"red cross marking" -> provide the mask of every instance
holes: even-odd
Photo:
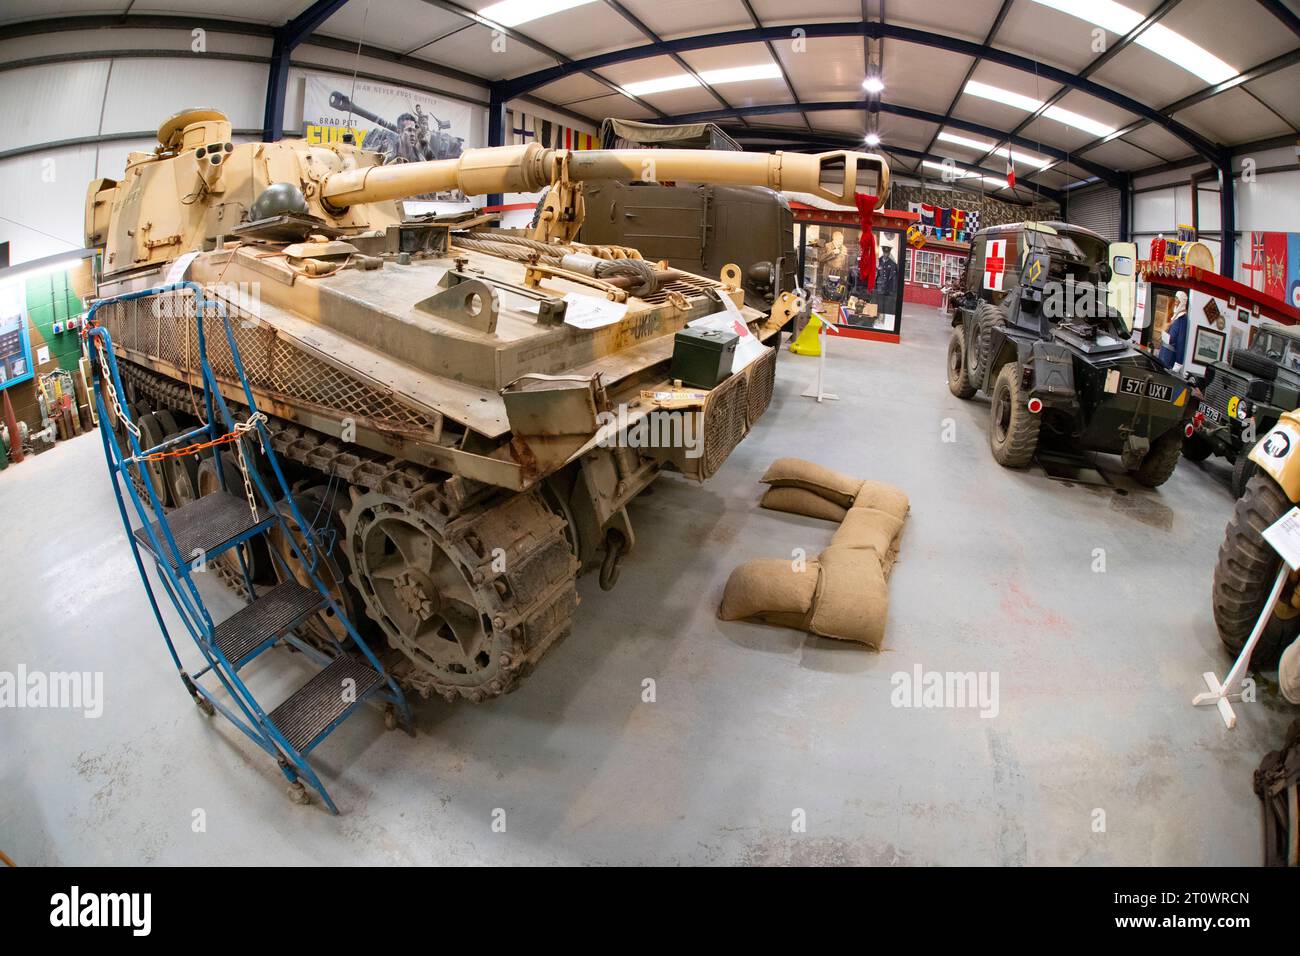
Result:
[[[988,240],[986,244],[986,261],[984,273],[984,287],[991,290],[1002,291],[1005,266],[1005,240]]]

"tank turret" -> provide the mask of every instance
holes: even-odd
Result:
[[[528,145],[469,149],[454,158],[382,165],[380,155],[351,144],[312,145],[302,140],[233,145],[227,118],[215,109],[184,110],[161,125],[154,153],[130,153],[124,180],[92,182],[87,202],[87,245],[106,245],[105,270],[108,274],[174,258],[220,236],[231,235],[254,211],[254,204],[267,188],[288,182],[300,190],[307,213],[327,227],[351,234],[383,229],[402,219],[394,201],[454,189],[473,195],[550,189],[532,238],[567,241],[575,238],[583,217],[582,183],[593,180],[702,182],[726,185],[754,185],[809,193],[852,206],[854,192],[868,190],[884,199],[889,187],[888,164],[879,155],[839,150],[815,155],[781,152],[769,154],[678,149],[573,151]]]

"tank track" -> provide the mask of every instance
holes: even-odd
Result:
[[[467,572],[480,609],[490,618],[494,637],[492,662],[472,681],[447,681],[424,669],[403,653],[392,671],[403,687],[427,698],[436,694],[451,702],[462,697],[478,702],[513,691],[547,652],[569,634],[577,604],[576,580],[579,566],[565,535],[565,522],[546,505],[539,490],[510,495],[398,459],[346,448],[335,438],[271,417],[268,426],[276,455],[314,471],[326,480],[333,476],[359,491],[380,494],[435,528]],[[121,368],[137,389],[162,407],[193,414],[189,386],[123,361]],[[492,571],[494,555],[504,551],[506,572]],[[223,573],[221,580],[242,594],[242,583]],[[350,579],[364,595],[356,568],[348,566]],[[367,613],[375,617],[367,601]]]

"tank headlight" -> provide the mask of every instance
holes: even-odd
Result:
[[[1238,420],[1244,422],[1253,414],[1253,405],[1249,402],[1243,400],[1238,402],[1237,415]]]

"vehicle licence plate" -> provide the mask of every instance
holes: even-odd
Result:
[[[1169,403],[1174,397],[1174,385],[1159,382],[1127,377],[1121,379],[1120,391],[1125,394],[1144,396]]]
[[[1207,420],[1212,422],[1217,425],[1223,425],[1225,422],[1225,414],[1219,409],[1207,404],[1202,404],[1201,410]]]

